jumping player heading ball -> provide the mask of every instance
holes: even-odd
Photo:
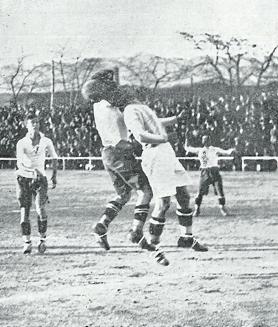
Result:
[[[119,110],[119,106],[114,106],[115,98],[118,94],[118,86],[113,80],[113,71],[109,70],[104,70],[94,75],[91,80],[85,84],[82,90],[83,97],[88,101],[93,103],[95,123],[103,145],[102,154],[102,159],[104,166],[110,177],[117,195],[107,203],[106,207],[99,220],[94,227],[94,232],[101,247],[107,250],[110,249],[107,236],[108,229],[110,224],[115,218],[123,207],[130,199],[132,190],[137,191],[137,200],[134,212],[133,226],[129,236],[131,241],[137,244],[142,248],[153,252],[156,259],[160,264],[167,265],[169,264],[163,253],[159,248],[149,244],[143,234],[143,228],[149,211],[150,203],[152,196],[152,191],[147,178],[142,169],[140,163],[136,160],[132,143],[129,142],[128,134],[128,130],[125,124],[123,113]]]

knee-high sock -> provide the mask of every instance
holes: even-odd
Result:
[[[199,208],[201,205],[203,196],[200,194],[199,193],[195,199],[195,206],[196,204]]]
[[[138,230],[140,231],[142,230],[147,218],[149,210],[149,205],[147,204],[143,204],[145,205],[137,205],[134,210],[133,231],[134,229],[134,231]]]
[[[225,205],[226,201],[225,202],[225,197],[223,196],[224,197],[219,197],[218,200],[219,204],[221,207]]]
[[[119,203],[115,201],[111,201],[107,203],[105,210],[102,216],[101,217],[99,222],[103,224],[107,227],[109,226],[109,225],[112,221],[118,214],[121,209],[122,209],[122,205]]]
[[[154,244],[159,244],[160,240],[160,237],[163,231],[165,223],[165,218],[158,218],[152,217],[150,220],[149,233],[150,231],[151,237],[151,243]]]
[[[42,217],[38,215],[37,219],[38,227],[38,231],[41,237],[41,238],[45,238],[46,237],[47,227],[47,217]]]
[[[25,242],[29,242],[30,241],[31,229],[31,224],[29,219],[30,209],[30,208],[21,207],[20,210],[21,214],[20,221],[21,234]]]
[[[193,224],[192,215],[192,210],[188,208],[186,209],[177,209],[176,212],[178,218],[180,229],[181,235],[185,236],[184,235],[186,234],[188,235],[192,234],[192,222]]]

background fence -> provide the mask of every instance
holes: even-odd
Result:
[[[228,157],[219,157],[219,165],[221,170],[232,171],[276,171],[278,164],[278,157],[270,156],[244,156],[240,158]],[[102,162],[101,157],[59,157],[58,160],[59,165],[59,169],[65,170],[68,169],[95,170],[104,169]],[[187,170],[198,170],[200,165],[198,157],[177,157],[180,161]],[[16,158],[0,158],[0,169],[14,169],[16,166]],[[46,160],[46,167],[48,168],[51,164],[51,158]]]

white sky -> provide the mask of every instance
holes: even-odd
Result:
[[[7,63],[14,62],[23,54],[30,55],[29,62],[36,63],[56,58],[60,48],[65,48],[65,57],[70,60],[76,56],[89,57],[117,57],[133,55],[140,52],[170,57],[175,56],[189,58],[194,54],[177,32],[182,31],[193,33],[218,33],[225,37],[232,36],[246,38],[268,48],[273,47],[278,41],[278,0],[272,0],[109,0],[0,0],[0,66]]]

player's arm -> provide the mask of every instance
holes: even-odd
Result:
[[[138,140],[143,143],[158,144],[165,143],[168,141],[168,137],[167,134],[161,135],[157,134],[153,134],[145,131],[141,131],[141,132],[137,134]]]
[[[23,161],[23,155],[24,153],[23,148],[21,142],[18,142],[16,146],[16,154],[17,164],[17,168],[20,170],[24,168]]]
[[[52,188],[55,188],[57,183],[57,177],[58,161],[58,157],[53,144],[50,138],[47,147],[47,152],[50,157],[51,157],[52,161],[52,175],[51,179],[52,183]]]
[[[178,123],[178,121],[177,116],[170,116],[172,117],[160,118],[159,119],[160,123],[165,127],[173,125]]]
[[[220,148],[216,148],[217,154],[226,155],[230,155],[236,150],[233,148],[226,150]]]
[[[181,111],[177,116],[173,116],[164,118],[159,118],[159,120],[164,127],[170,126],[176,124],[185,119],[185,115],[186,115],[185,111]]]
[[[188,145],[187,140],[186,141],[184,145],[184,147],[185,151],[193,154],[198,154],[201,149],[200,147],[192,147]]]
[[[125,111],[124,112],[124,119],[127,127],[133,134],[138,141],[144,143],[157,144],[164,143],[168,141],[168,137],[166,133],[163,135],[157,134],[153,134],[149,132],[144,129],[144,124],[141,118],[139,113],[134,110],[127,110]]]

